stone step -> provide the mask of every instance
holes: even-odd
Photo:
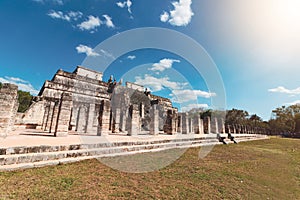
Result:
[[[76,157],[64,158],[56,160],[49,160],[36,162],[15,164],[5,165],[0,166],[0,171],[11,171],[15,170],[31,168],[38,167],[42,167],[55,165],[71,163],[85,160],[90,159],[97,159],[105,157],[123,156],[130,155],[131,155],[139,153],[145,153],[161,151],[172,149],[174,148],[162,148],[160,149],[155,149],[139,151],[126,152],[107,154],[105,154],[93,156],[88,156]],[[200,145],[193,145],[191,146],[186,146],[176,147],[179,148],[186,148],[197,147]]]
[[[224,139],[224,142],[227,144],[234,144],[234,141],[233,141],[229,139]]]
[[[6,165],[26,163],[36,162],[50,160],[55,160],[72,157],[93,156],[98,155],[102,155],[118,153],[127,152],[135,152],[143,150],[159,149],[168,148],[187,147],[195,145],[208,144],[214,145],[219,143],[217,139],[212,139],[208,140],[203,140],[183,142],[174,142],[157,144],[137,145],[130,145],[114,147],[105,147],[90,149],[82,149],[62,151],[51,152],[31,153],[22,154],[6,155],[0,155],[0,165]]]
[[[253,137],[242,137],[244,138],[240,137],[242,138],[235,138],[235,140],[237,143],[244,142],[253,141],[257,140],[268,139],[265,137],[255,137],[257,138]]]
[[[81,161],[81,160],[123,155],[127,155],[139,153],[152,152],[160,151],[177,148],[186,148],[212,145],[223,144],[216,138],[208,138],[210,139],[196,138],[182,139],[168,140],[146,141],[122,142],[109,143],[89,144],[59,146],[47,147],[43,146],[25,147],[33,151],[19,151],[20,147],[14,147],[7,148],[4,155],[0,155],[0,171],[15,170],[36,167],[41,167],[51,165],[55,165],[64,163]],[[237,138],[238,142],[250,141],[260,139],[267,139],[262,137],[255,138],[250,136],[243,138]],[[227,145],[234,142],[226,138],[225,140]]]
[[[106,148],[109,147],[130,146],[138,145],[159,144],[179,142],[203,141],[204,141],[212,139],[216,139],[214,137],[210,137],[208,138],[187,138],[183,139],[165,140],[136,141],[128,142],[103,142],[101,143],[83,144],[61,145],[57,146],[44,145],[36,146],[20,146],[4,148],[0,148],[0,155],[14,155],[19,154],[36,153],[51,152],[66,151],[84,149]]]

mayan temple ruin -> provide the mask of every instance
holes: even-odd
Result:
[[[158,134],[160,130],[171,135],[177,132],[177,109],[172,107],[172,102],[168,99],[153,95],[142,86],[127,82],[125,86],[115,80],[109,79],[106,83],[102,79],[102,73],[78,66],[74,72],[70,73],[62,70],[58,70],[51,81],[46,81],[30,108],[23,114],[19,113],[15,123],[15,127],[22,127],[39,129],[45,132],[52,133],[57,137],[64,136],[74,132],[84,135],[107,135],[113,133],[122,133],[130,135],[141,133]],[[5,105],[11,114],[5,117],[9,118],[3,127],[8,135],[13,126],[13,121],[16,115],[16,102],[3,99],[4,103],[12,105]],[[16,95],[17,87],[7,84],[5,84],[1,92],[2,96],[6,98],[16,99]],[[4,110],[1,112],[6,115]]]
[[[25,113],[18,113],[18,87],[7,83],[3,84],[0,93],[0,170],[12,170],[73,162],[107,156],[125,155],[145,152],[160,151],[170,149],[234,143],[267,138],[260,129],[239,125],[225,125],[223,117],[209,116],[202,118],[199,113],[178,112],[177,108],[173,107],[171,100],[153,94],[143,86],[128,82],[117,81],[111,76],[107,82],[102,80],[102,73],[79,66],[72,72],[58,70],[51,80],[45,82],[38,95],[34,98],[32,103]]]
[[[1,90],[0,100],[1,106],[0,121],[0,125],[1,134],[5,134],[9,135],[14,128],[31,128],[41,130],[46,133],[50,133],[57,137],[66,136],[71,133],[75,133],[83,135],[96,135],[100,136],[112,134],[124,134],[129,135],[145,134],[156,135],[160,133],[169,134],[193,134],[216,133],[225,133],[226,131],[230,133],[254,133],[254,130],[239,126],[235,127],[225,127],[224,119],[211,118],[201,119],[199,114],[191,116],[187,113],[178,113],[178,110],[172,106],[170,99],[165,98],[151,94],[147,89],[137,84],[128,82],[123,86],[121,81],[118,82],[111,77],[107,82],[102,80],[103,73],[79,66],[72,73],[61,70],[58,70],[51,81],[46,81],[29,109],[24,113],[17,113],[17,87],[10,84],[5,84]]]

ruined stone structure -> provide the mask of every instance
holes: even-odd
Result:
[[[252,133],[260,133],[264,130],[240,125],[229,125],[225,128],[224,120],[220,117],[207,116],[202,119],[199,112],[181,113],[174,107],[169,99],[154,95],[142,86],[128,82],[124,83],[115,81],[112,76],[107,82],[102,80],[102,73],[79,66],[72,73],[58,69],[52,80],[45,82],[38,96],[34,98],[30,108],[24,113],[17,113],[18,105],[18,99],[17,86],[5,83],[0,91],[0,138],[13,134],[23,134],[17,137],[8,137],[4,140],[0,140],[1,144],[0,153],[0,170],[11,170],[74,162],[86,159],[92,159],[105,156],[128,155],[135,153],[158,151],[173,148],[187,148],[191,147],[221,144],[227,144],[259,139],[267,139],[262,135],[260,136]],[[102,137],[84,137],[89,142],[79,143],[76,139],[83,137],[74,135],[63,139],[70,134],[101,136],[115,135],[107,141]],[[38,146],[36,140],[40,141],[39,135],[46,135],[56,136],[49,141],[46,136]],[[138,135],[156,135],[156,137],[131,137]],[[20,128],[35,129],[26,131]],[[122,137],[126,134],[130,137]]]
[[[232,133],[254,133],[256,130],[241,125],[229,126],[225,129],[224,119],[206,117],[201,119],[199,113],[178,113],[178,110],[172,106],[172,102],[169,99],[154,95],[142,86],[133,83],[127,82],[123,86],[122,81],[118,82],[111,77],[107,82],[102,80],[102,73],[78,66],[73,73],[67,72],[62,70],[58,70],[51,81],[45,81],[44,85],[28,110],[23,114],[18,114],[15,121],[18,127],[33,128],[38,129],[56,136],[67,136],[68,134],[95,135],[123,134],[131,136],[141,134],[147,134],[151,135],[166,134],[170,135],[179,134],[211,134]],[[17,87],[9,84],[4,84],[0,94],[0,133],[6,135],[12,130],[17,109]]]
[[[5,136],[10,132],[11,132],[14,125],[14,122],[18,107],[18,92],[17,94],[18,87],[14,85],[6,83],[5,82],[0,90],[0,136]]]
[[[172,102],[168,99],[150,94],[143,86],[127,82],[124,87],[121,82],[117,83],[112,77],[106,83],[102,79],[102,73],[78,66],[74,72],[66,72],[62,70],[58,70],[51,81],[46,81],[43,86],[36,100],[29,109],[22,117],[21,123],[34,125],[46,132],[52,133],[56,136],[65,136],[71,132],[86,135],[107,135],[113,133],[136,135],[142,133],[146,133],[155,135],[161,132],[169,134],[173,134],[177,133],[177,109],[172,107]]]

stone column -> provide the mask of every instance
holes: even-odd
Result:
[[[236,125],[236,133],[240,134],[241,133],[240,130],[240,125]]]
[[[100,110],[98,120],[99,121],[98,128],[98,134],[96,135],[105,136],[103,135],[108,135],[110,132],[109,127],[110,129],[110,104],[109,100],[102,100],[100,107]]]
[[[72,105],[72,95],[69,93],[63,93],[60,101],[58,116],[57,115],[57,120],[56,127],[54,135],[57,137],[67,136],[68,134],[69,127],[71,115]]]
[[[219,133],[218,119],[216,117],[214,118],[215,126],[215,132],[216,134]]]
[[[200,134],[201,130],[200,132],[201,126],[201,121],[200,116],[196,116],[194,122],[194,133],[196,134]]]
[[[226,132],[225,129],[225,123],[223,118],[221,118],[221,126],[222,130],[221,128],[221,133],[225,133]]]
[[[142,103],[140,103],[140,117],[143,118],[144,118],[144,113],[145,105]]]
[[[42,130],[45,130],[47,122],[48,114],[49,116],[50,106],[50,102],[46,102],[45,106],[43,119],[42,124]]]
[[[227,125],[228,133],[231,134],[231,129],[230,125]]]
[[[151,121],[150,124],[150,134],[153,135],[158,135],[159,133],[159,114],[157,109],[157,105],[155,103],[150,110]]]
[[[87,130],[86,132],[90,134],[96,134],[96,128],[95,130],[93,126],[94,122],[95,108],[95,104],[93,103],[91,104],[89,104],[88,114],[87,119],[88,117],[87,122]]]
[[[207,134],[210,134],[211,132],[211,121],[209,116],[205,119],[207,119]]]
[[[177,133],[181,133],[182,131],[182,115],[180,114],[178,114],[177,127]]]
[[[116,108],[115,111],[114,115],[114,119],[113,122],[114,120],[114,124],[113,128],[114,126],[113,132],[115,133],[119,133],[120,127],[120,108]]]
[[[164,133],[169,134],[173,133],[172,132],[172,110],[167,110],[166,113],[166,118],[165,116],[163,128]]]
[[[182,120],[182,134],[188,134],[189,130],[189,126],[188,113],[183,113],[181,114],[182,118],[181,116]]]
[[[193,119],[194,118],[189,118],[189,133],[194,133]]]
[[[172,134],[176,134],[177,132],[177,127],[178,113],[173,110],[172,113],[173,113],[172,118]]]
[[[0,90],[0,137],[4,137],[8,135],[13,129],[15,118],[17,112],[18,106],[18,93],[17,95],[18,88],[17,86],[12,84],[4,83],[1,89]]]
[[[140,131],[140,120],[139,105],[132,105],[130,106],[131,120],[129,126],[128,135],[132,136],[134,135],[138,135],[138,134]]]
[[[57,122],[59,110],[59,100],[56,100],[54,104],[53,111],[52,115],[50,128],[49,132],[51,133],[55,133]]]
[[[204,126],[203,119],[200,118],[200,125],[199,130],[199,134],[204,134]]]
[[[77,104],[74,100],[73,102],[72,111],[72,115],[70,123],[71,129],[72,131],[76,131],[77,125],[78,110],[78,106],[75,104]]]
[[[126,107],[126,111],[123,107],[121,114],[120,123],[120,128],[122,132],[125,132],[126,130],[126,125],[128,113],[128,109]]]
[[[55,103],[50,101],[48,102],[49,106],[49,110],[46,117],[46,123],[45,121],[44,131],[50,132],[51,126],[53,115],[54,107]]]

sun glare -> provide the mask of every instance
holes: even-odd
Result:
[[[278,16],[282,22],[286,23],[288,25],[294,25],[298,26],[300,22],[300,0],[276,0],[274,3],[275,7],[275,11]]]

